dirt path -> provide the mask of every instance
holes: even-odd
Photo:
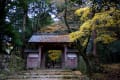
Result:
[[[66,70],[61,70],[55,69],[57,70],[53,69],[55,70],[32,70],[24,71],[14,75],[10,76],[9,75],[7,80],[89,80],[87,77],[82,75],[80,71],[76,71]]]

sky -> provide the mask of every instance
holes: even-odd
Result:
[[[57,11],[56,4],[52,4],[51,6],[52,8],[52,12],[49,12],[49,14],[55,23],[56,22],[60,20],[57,16],[56,16],[58,12]],[[35,8],[33,12],[32,9],[34,7],[33,4],[31,4],[29,5],[29,9],[30,11],[28,13],[28,17],[30,18],[34,18],[32,17],[37,16],[38,13],[40,13],[39,8]],[[46,8],[46,10],[50,9],[48,8],[50,7]],[[47,6],[46,5],[46,7],[47,7]],[[42,12],[42,11],[41,10],[41,12]],[[35,12],[36,12],[36,13],[35,14]]]

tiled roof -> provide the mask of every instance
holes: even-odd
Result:
[[[68,35],[58,35],[52,34],[54,35],[50,34],[38,34],[36,35],[32,35],[32,37],[30,38],[28,42],[42,42],[40,43],[45,42],[70,42],[70,39]]]

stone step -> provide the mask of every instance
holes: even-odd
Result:
[[[23,78],[21,79],[26,78],[26,79],[29,78],[78,78],[74,75],[51,75],[53,76],[49,75],[25,75],[23,76],[19,75],[17,76],[10,76],[7,78],[12,79],[18,79],[19,77],[19,79]]]
[[[56,70],[52,69],[53,70],[46,69],[42,69],[44,70],[30,70],[22,71],[20,72],[24,72],[23,73],[27,71],[28,72],[71,72],[73,70],[64,70],[54,69]]]
[[[68,75],[72,74],[72,71],[67,71],[63,70],[65,71],[61,70],[56,71],[58,70],[38,70],[36,71],[30,71],[19,73],[17,74],[20,75]]]
[[[29,73],[17,74],[20,75],[72,75],[72,73],[55,73],[51,72],[49,73]]]
[[[40,78],[42,79],[38,78],[32,79],[33,78],[29,79],[6,79],[9,80],[85,80],[83,79],[67,79],[59,78],[61,79],[55,78],[50,78],[52,79],[48,78]]]
[[[9,80],[89,80],[89,78],[83,76],[82,78],[82,76],[79,78],[30,78],[24,79],[26,78],[22,79],[6,79]]]
[[[80,75],[82,74],[78,71],[64,70],[60,70],[56,69],[58,70],[31,70],[23,71],[15,75],[11,76],[9,76],[7,80],[88,80],[90,79],[86,79],[84,78],[88,78],[87,77]]]

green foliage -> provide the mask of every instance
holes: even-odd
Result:
[[[36,33],[38,29],[41,28],[41,24],[43,26],[45,26],[51,23],[52,21],[50,15],[48,15],[48,5],[47,7],[40,3],[41,0],[9,0],[11,1],[5,0],[1,0],[0,3],[0,15],[1,13],[0,20],[0,47],[0,54],[5,54],[7,53],[6,49],[7,50],[11,48],[12,49],[8,51],[10,51],[9,54],[11,56],[10,60],[11,61],[5,62],[9,64],[8,68],[9,70],[14,72],[20,70],[22,70],[25,66],[24,62],[25,63],[23,58],[21,58],[21,56],[23,57],[23,52],[26,46],[26,43],[31,35],[32,35],[32,33],[36,31]],[[30,4],[34,4],[32,3],[37,3],[33,6],[39,10],[39,13],[37,13],[34,11],[32,7],[31,9],[29,7]],[[35,16],[34,16],[31,14],[33,16],[31,20],[27,14],[31,10],[37,15]],[[44,4],[46,5],[49,4],[49,0],[45,0],[48,1]],[[35,22],[35,17],[37,18]],[[16,52],[19,52],[19,55],[17,55],[18,53]],[[39,5],[39,6],[36,5],[40,4]],[[41,21],[38,20],[42,19],[41,20]],[[40,25],[37,24],[40,23]],[[35,27],[37,26],[38,28]],[[4,65],[3,66],[4,68]]]
[[[86,64],[82,57],[78,57],[80,58],[80,60],[78,64],[79,65],[78,68],[82,73],[86,73],[87,72],[86,65]]]
[[[27,4],[28,6],[27,2],[29,1],[25,0],[19,0],[19,5],[22,6],[24,10],[27,10],[28,9]]]
[[[41,19],[39,20],[40,24],[39,26],[44,27],[47,25],[51,24],[52,22],[53,24],[53,20],[52,20],[50,15],[47,13],[43,13],[41,14],[40,15]],[[38,16],[39,16],[39,15],[38,14]]]
[[[2,75],[0,72],[0,80],[5,80],[6,78],[6,73],[2,72]]]
[[[9,27],[7,28],[6,29],[5,33],[6,31],[5,35],[6,34],[10,37],[12,38],[12,42],[13,44],[18,46],[22,45],[22,40],[21,42],[20,34],[10,25],[6,27]]]
[[[10,57],[11,57],[9,63],[9,68],[11,72],[11,73],[15,73],[17,71],[23,70],[24,66],[24,61],[20,56],[12,54]]]
[[[118,40],[116,41],[115,41],[107,45],[99,43],[97,46],[97,50],[99,57],[101,63],[114,63],[115,61],[115,63],[120,61],[119,59],[120,55],[119,52],[120,54],[119,48],[120,50],[120,41]]]

